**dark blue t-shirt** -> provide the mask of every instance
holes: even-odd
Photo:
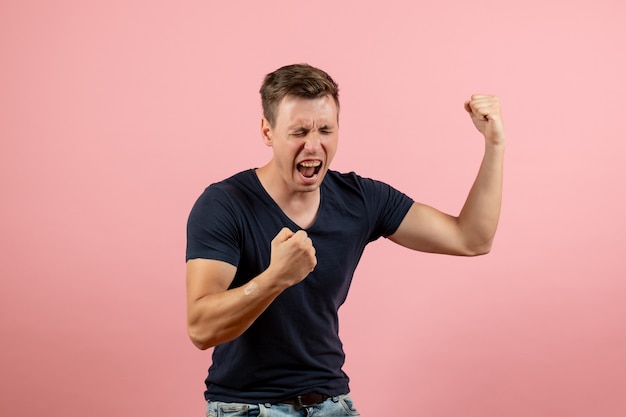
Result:
[[[384,183],[360,177],[354,173],[344,174],[329,170],[321,185],[321,202],[315,222],[306,230],[316,250],[317,266],[306,279],[281,293],[247,331],[234,340],[215,347],[207,380],[206,400],[254,403],[275,402],[313,391],[334,396],[349,392],[348,377],[342,370],[345,356],[338,334],[338,310],[346,298],[353,274],[366,245],[382,236],[389,236],[395,232],[413,202],[410,198]],[[284,226],[296,232],[301,228],[288,218],[263,188],[255,172],[251,169],[208,187],[194,205],[188,220],[187,260],[197,258],[221,260],[236,266],[237,270],[231,288],[242,286],[269,266],[272,240]]]

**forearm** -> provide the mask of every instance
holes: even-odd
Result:
[[[206,295],[190,303],[188,309],[188,332],[193,343],[200,349],[206,349],[233,340],[247,330],[252,324],[284,289],[271,281],[267,276],[268,272],[264,272],[243,286],[226,291]]]
[[[467,248],[474,254],[483,254],[489,252],[496,232],[501,210],[503,176],[504,140],[496,144],[486,140],[484,156],[479,171],[465,203],[458,217],[458,223]]]
[[[271,242],[272,249],[270,263],[267,269],[239,288],[229,289],[236,274],[236,267],[226,262],[206,259],[192,259],[187,262],[187,279],[188,331],[192,341],[199,349],[205,349],[234,339],[244,333],[275,299],[280,294],[286,289],[302,281],[314,268],[317,262],[312,241],[303,230],[295,232],[283,227]]]

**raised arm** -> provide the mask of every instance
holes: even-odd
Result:
[[[479,171],[460,214],[456,218],[431,207],[415,202],[396,232],[389,238],[394,242],[409,248],[426,252],[468,256],[482,255],[490,251],[497,227],[501,210],[503,165],[505,142],[505,136],[498,97],[486,95],[474,95],[465,104],[465,108],[479,132],[483,134],[485,141],[485,151]]]
[[[196,347],[204,349],[232,340],[246,331],[279,294],[287,288],[301,281],[312,271],[316,264],[315,251],[311,241],[304,231],[293,232],[286,228],[281,230],[273,240],[270,267],[241,287],[229,289],[236,273],[236,267],[225,262],[205,259],[192,259],[187,262],[186,282],[187,294],[187,325],[190,338]]]

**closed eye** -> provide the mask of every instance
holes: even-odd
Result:
[[[299,131],[295,131],[289,134],[292,136],[297,137],[303,137],[307,135],[308,133],[308,131],[304,130],[297,130]]]
[[[321,126],[319,130],[321,134],[327,135],[333,133],[333,131],[332,127],[325,125],[326,126]]]

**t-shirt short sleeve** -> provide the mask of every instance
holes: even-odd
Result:
[[[359,177],[359,181],[364,195],[367,201],[368,213],[372,228],[372,233],[369,240],[374,240],[381,236],[385,238],[395,233],[412,205],[414,200],[386,183],[372,179]]]
[[[240,245],[237,209],[225,191],[215,186],[208,186],[193,206],[188,219],[187,228],[187,239],[186,260],[198,258],[219,260],[237,266],[239,262],[240,250]]]

